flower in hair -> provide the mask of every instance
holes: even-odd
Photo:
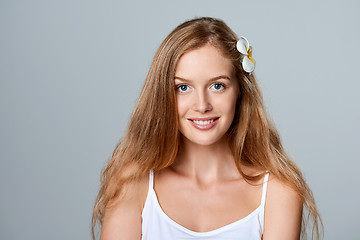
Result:
[[[242,64],[243,70],[251,74],[254,71],[255,67],[255,61],[253,57],[252,59],[252,48],[249,44],[249,41],[243,36],[242,35],[238,41],[237,40],[236,46],[237,50],[242,54],[242,58],[240,61]]]

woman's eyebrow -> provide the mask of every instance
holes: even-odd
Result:
[[[229,77],[225,75],[220,75],[209,79],[209,81],[215,81],[219,79],[226,79],[230,81],[231,81],[230,77]],[[175,76],[174,79],[176,79],[186,82],[191,82],[191,80],[180,77]]]

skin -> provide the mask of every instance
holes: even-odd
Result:
[[[236,99],[238,95],[238,87],[234,78],[231,62],[220,54],[216,48],[210,45],[205,46],[187,53],[181,57],[176,69],[175,83],[177,87],[177,98],[179,122],[179,130],[182,134],[181,153],[173,165],[157,173],[154,180],[154,188],[163,211],[173,220],[189,230],[200,232],[210,231],[229,224],[247,216],[260,205],[263,178],[257,186],[249,185],[242,177],[235,166],[234,159],[228,146],[227,132],[234,116]],[[293,189],[270,175],[267,191],[263,240],[283,240],[299,239],[301,223],[302,205],[301,199]],[[105,212],[100,240],[126,239],[141,239],[141,213],[146,199],[148,184],[148,176],[141,180],[125,186],[126,194],[114,204],[114,208]],[[196,119],[217,117],[216,123],[212,128],[205,130],[199,129],[194,125],[192,120]],[[253,167],[243,166],[243,170],[248,174],[257,174],[261,171]]]

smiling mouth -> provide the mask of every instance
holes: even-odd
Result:
[[[192,120],[193,122],[199,125],[207,125],[213,122],[215,119],[211,119],[213,120],[204,120],[206,121],[202,120]]]
[[[216,118],[210,118],[194,119],[187,119],[192,122],[194,126],[200,129],[204,130],[212,128],[215,124],[219,117],[214,117]]]

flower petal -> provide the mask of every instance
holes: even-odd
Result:
[[[243,39],[239,39],[236,44],[236,47],[239,52],[245,55],[249,54],[247,52],[247,48],[246,43]]]
[[[250,44],[249,43],[249,42],[246,37],[242,36],[241,35],[240,40],[241,38],[244,43],[246,47],[247,51],[249,51]]]
[[[242,61],[242,66],[244,70],[245,71],[249,73],[252,73],[254,71],[255,67],[255,61],[256,60],[252,59],[251,60],[246,56],[245,55]]]

